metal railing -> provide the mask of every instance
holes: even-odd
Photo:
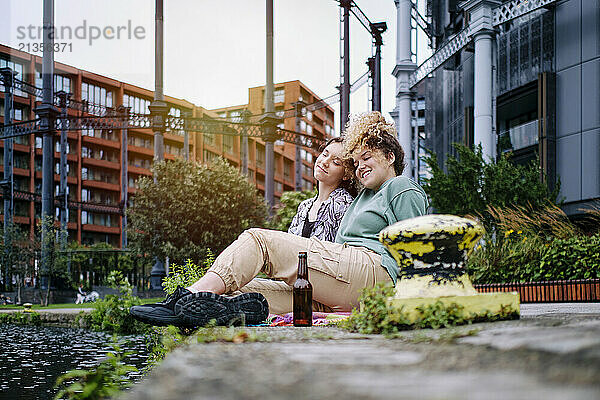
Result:
[[[578,279],[576,280],[564,280],[516,283],[475,284],[474,286],[477,291],[481,293],[496,292],[519,292],[521,303],[541,303],[564,302],[600,302],[600,279]]]

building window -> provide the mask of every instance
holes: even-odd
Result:
[[[29,169],[29,154],[15,153],[14,152],[13,159],[13,166],[16,168],[25,169]],[[2,156],[2,160],[3,162],[3,158]]]
[[[313,157],[312,153],[309,152],[303,149],[300,150],[301,158],[302,159],[310,163],[312,163]]]
[[[283,192],[283,184],[281,182],[275,181],[274,184],[274,190],[277,192]]]
[[[150,159],[147,159],[135,157],[132,157],[128,159],[128,164],[131,166],[147,169],[150,169],[151,163]]]
[[[23,72],[24,68],[23,64],[14,61],[10,61],[4,58],[0,58],[0,68],[9,68],[16,72],[15,78],[20,80],[24,80]],[[14,89],[14,95],[25,97],[28,95],[19,89]],[[0,82],[0,91],[4,92],[4,85]]]
[[[284,160],[284,179],[289,181],[290,180],[291,180],[293,165],[293,163],[286,160]]]
[[[176,156],[181,156],[182,152],[183,154],[183,149],[174,145],[165,144],[165,152]]]
[[[306,176],[307,176],[311,177],[313,174],[313,169],[311,167],[304,165],[302,167],[302,173]]]
[[[233,154],[234,144],[234,137],[232,136],[227,135],[223,135],[223,152],[227,153],[228,154]]]
[[[215,135],[213,134],[207,133],[203,133],[203,140],[204,144],[210,145],[213,146],[215,145]]]
[[[128,135],[127,139],[128,145],[145,148],[150,149],[152,149],[152,143],[151,139],[132,135]]]
[[[257,144],[256,151],[256,166],[259,167],[264,168],[265,158],[265,148],[262,146]]]
[[[313,117],[313,113],[309,110],[306,112],[306,116],[309,121],[312,121]]]
[[[285,94],[285,92],[283,88],[279,88],[281,89],[275,89],[274,92],[274,103],[277,103],[284,102]]]
[[[90,83],[82,82],[81,93],[82,100],[94,105],[98,105],[104,107],[113,107],[113,95],[111,90]],[[92,108],[88,111],[92,114],[98,114],[100,110],[95,110]]]
[[[151,101],[146,99],[126,94],[124,94],[123,99],[123,105],[126,107],[130,107],[130,112],[138,114],[150,114],[149,107]]]
[[[311,190],[313,189],[313,185],[312,182],[304,178],[302,180],[302,189],[305,190]]]
[[[301,120],[300,125],[301,130],[302,132],[306,132],[307,128],[307,125],[305,121]]]

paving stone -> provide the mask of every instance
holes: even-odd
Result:
[[[124,397],[129,400],[154,399],[262,399],[329,399],[333,400],[432,399],[600,399],[600,313],[578,313],[579,308],[557,307],[560,312],[555,314],[539,310],[519,320],[470,325],[438,330],[406,331],[401,338],[387,339],[379,335],[360,335],[329,327],[296,328],[290,327],[245,328],[270,336],[270,342],[236,344],[228,343],[195,344],[175,350],[144,380],[133,387]]]

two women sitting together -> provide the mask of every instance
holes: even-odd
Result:
[[[202,326],[214,318],[218,324],[226,324],[243,313],[247,324],[256,324],[266,319],[269,313],[282,314],[292,312],[292,284],[296,280],[298,252],[308,252],[309,277],[313,287],[313,311],[348,311],[357,306],[361,290],[381,282],[396,282],[399,271],[395,261],[378,239],[378,233],[386,227],[398,221],[426,214],[428,206],[426,194],[420,186],[409,178],[401,176],[404,169],[404,152],[397,139],[395,129],[378,111],[351,118],[342,138],[329,139],[314,165],[314,176],[318,183],[318,195],[301,203],[288,232],[254,228],[246,230],[216,258],[212,266],[204,276],[188,288],[179,288],[162,302],[132,307],[130,313],[139,320],[155,325]],[[356,196],[355,179],[362,188]],[[271,279],[255,278],[261,272]]]

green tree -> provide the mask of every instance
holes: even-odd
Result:
[[[435,154],[431,153],[424,159],[432,172],[432,177],[425,180],[424,189],[431,198],[433,206],[437,212],[459,215],[480,215],[488,225],[492,221],[487,210],[488,206],[504,208],[505,207],[524,206],[538,209],[550,203],[556,203],[560,186],[560,181],[554,190],[550,191],[547,185],[540,180],[540,168],[535,162],[526,166],[511,164],[508,153],[501,155],[496,162],[489,163],[484,160],[481,146],[473,150],[459,144],[454,144],[458,154],[458,158],[450,156],[446,162],[447,174],[439,165]]]
[[[15,276],[17,294],[15,299],[17,303],[21,303],[21,290],[25,276],[32,274],[34,269],[34,261],[37,251],[39,251],[39,243],[30,239],[27,230],[22,229],[14,224],[10,224],[0,239],[0,249],[2,257],[3,267],[3,273],[5,265],[8,273],[6,280],[6,285],[11,283],[10,277]]]
[[[269,227],[276,230],[287,231],[291,223],[300,203],[305,200],[316,196],[316,190],[308,191],[297,192],[293,191],[283,192],[283,193],[280,199],[280,206],[278,206],[276,213],[272,220],[269,223]]]
[[[233,241],[245,229],[263,225],[266,217],[266,205],[254,186],[234,168],[221,158],[209,165],[202,165],[182,160],[154,163],[153,170],[155,180],[149,177],[142,178],[138,181],[139,187],[136,193],[133,206],[128,209],[130,247],[141,254],[151,254],[163,259],[168,256],[172,262],[182,264],[189,258],[197,262],[205,258],[208,248],[217,254]]]

